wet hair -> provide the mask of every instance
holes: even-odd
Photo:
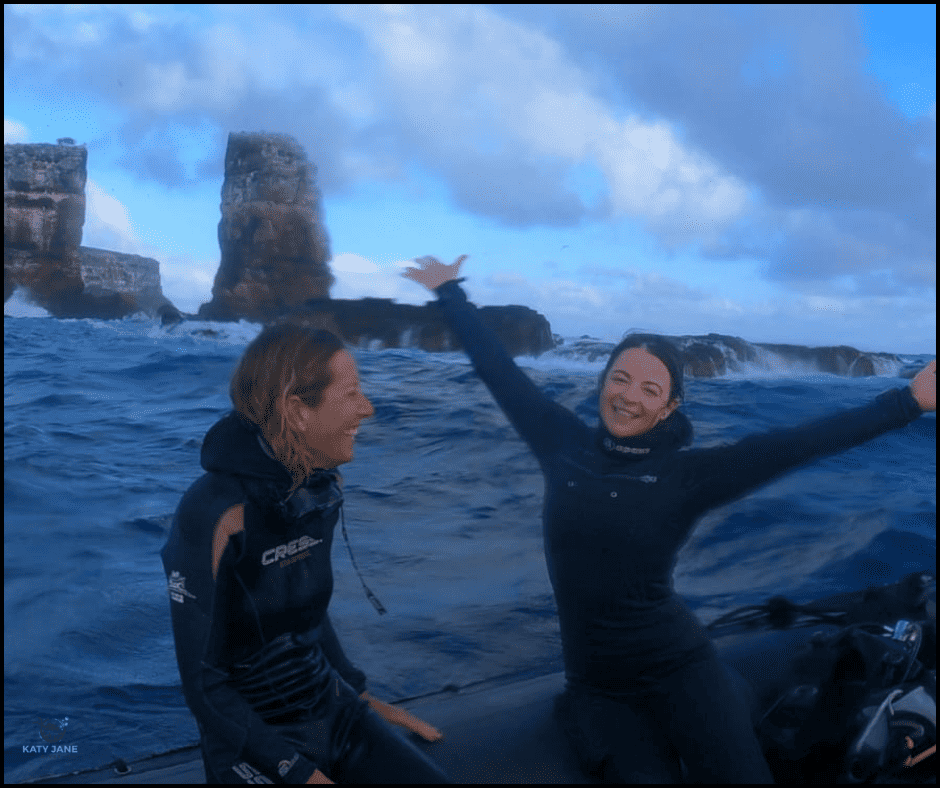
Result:
[[[235,411],[258,428],[280,462],[286,467],[292,478],[291,492],[301,485],[314,469],[314,455],[304,439],[301,430],[295,427],[287,416],[286,402],[290,397],[296,396],[309,407],[315,408],[322,402],[325,390],[333,380],[329,364],[334,355],[345,348],[341,339],[329,331],[309,328],[290,323],[267,326],[247,347],[237,365],[230,382],[230,395]]]
[[[678,400],[680,403],[684,397],[683,369],[684,365],[680,351],[671,341],[659,335],[637,333],[626,336],[612,351],[598,382],[598,395],[602,391],[608,374],[613,365],[624,351],[633,348],[642,348],[658,359],[666,366],[671,378],[671,386],[668,401]]]

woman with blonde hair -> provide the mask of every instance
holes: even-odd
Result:
[[[369,696],[365,677],[345,656],[326,612],[334,585],[329,553],[344,497],[338,466],[351,460],[359,424],[375,412],[360,387],[355,361],[334,334],[286,323],[265,328],[244,352],[231,379],[230,394],[234,409],[209,430],[202,445],[201,463],[206,473],[186,491],[176,512],[168,541],[161,554],[168,581],[176,652],[186,701],[197,721],[208,783],[269,782],[300,783],[359,782],[441,783],[449,780],[424,754],[384,723],[393,722],[434,742],[442,734],[408,713]],[[378,600],[366,589],[369,599],[384,613]]]

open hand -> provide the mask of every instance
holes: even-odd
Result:
[[[461,255],[452,265],[448,266],[443,264],[433,256],[415,257],[415,261],[421,268],[411,267],[402,272],[403,276],[421,284],[431,290],[435,289],[445,282],[457,279],[459,275],[459,268],[468,255]]]
[[[911,388],[913,396],[923,411],[936,411],[936,359],[934,359],[922,370],[921,370],[911,382]]]
[[[419,735],[426,740],[430,742],[438,741],[443,738],[443,734],[433,726],[426,722],[414,716],[404,709],[397,709],[401,713],[394,722],[399,725]]]
[[[440,740],[444,735],[437,729],[416,717],[403,708],[385,703],[364,692],[361,697],[369,703],[370,707],[386,721],[400,726],[419,735],[426,740],[431,742]]]

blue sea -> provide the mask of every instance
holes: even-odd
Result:
[[[52,319],[23,303],[8,304],[4,335],[4,782],[127,760],[196,742],[198,729],[183,700],[173,647],[166,583],[159,555],[181,494],[200,476],[199,453],[204,433],[230,408],[227,383],[236,361],[261,326],[189,322],[168,330],[143,317],[114,321]],[[354,460],[341,468],[346,480],[346,521],[352,548],[367,583],[389,611],[380,618],[365,597],[338,532],[334,544],[335,593],[329,610],[347,654],[368,674],[373,695],[392,700],[508,673],[533,675],[562,669],[558,624],[541,548],[542,478],[538,467],[461,353],[352,349],[376,414],[358,433]],[[844,454],[814,463],[704,518],[680,555],[675,587],[706,622],[733,608],[782,593],[797,602],[889,581],[935,565],[935,416],[931,414]],[[713,445],[865,403],[887,388],[908,384],[910,369],[928,357],[905,356],[873,378],[850,379],[767,362],[715,379],[688,379],[686,409],[696,429],[696,446]],[[594,383],[605,359],[584,351],[605,343],[570,339],[559,350],[517,361],[542,390],[590,423],[597,423]],[[46,744],[39,731],[54,719],[62,734],[57,752],[28,752]]]

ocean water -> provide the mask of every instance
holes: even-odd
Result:
[[[179,497],[200,474],[199,451],[205,431],[230,409],[227,382],[239,355],[261,327],[250,324],[186,323],[167,331],[151,320],[54,320],[23,306],[4,322],[4,774],[6,782],[126,760],[196,742],[197,729],[182,696],[173,646],[165,578],[159,556]],[[330,612],[347,655],[367,673],[374,696],[392,700],[508,673],[533,675],[562,669],[558,628],[541,547],[542,478],[537,464],[460,353],[354,349],[364,387],[377,412],[359,431],[354,461],[344,466],[346,523],[357,563],[389,614],[379,617],[366,599],[338,532],[334,544],[335,591]],[[675,587],[706,622],[740,605],[782,593],[798,601],[896,579],[935,564],[935,416],[931,414],[863,446],[798,470],[703,519],[679,558]],[[721,378],[688,380],[686,409],[696,429],[696,445],[708,446],[861,404],[890,387],[908,384],[892,367],[876,378],[850,379],[767,364]],[[555,351],[517,361],[545,392],[592,424],[598,419],[592,391],[605,359]],[[49,744],[39,733],[52,719],[60,729],[59,752],[29,750]]]

